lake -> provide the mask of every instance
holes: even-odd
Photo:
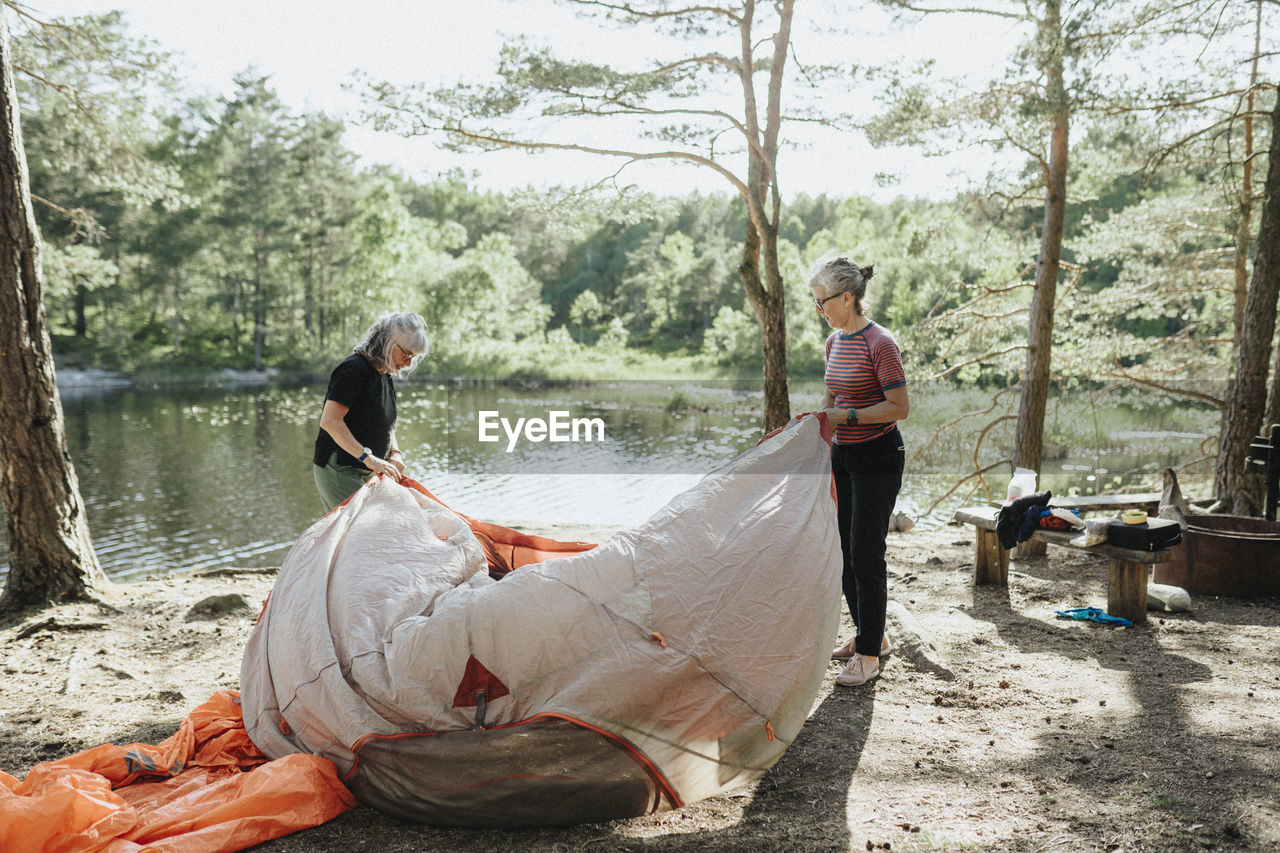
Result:
[[[408,473],[456,510],[478,518],[520,527],[560,523],[636,526],[697,480],[755,444],[760,439],[760,391],[732,383],[667,381],[600,383],[577,386],[485,386],[412,380],[399,386],[398,439],[407,456]],[[300,534],[323,513],[312,478],[310,461],[324,385],[269,384],[256,387],[68,388],[62,391],[69,443],[98,556],[110,578],[119,581],[222,566],[277,566]],[[1041,486],[1062,494],[1156,488],[1163,467],[1184,464],[1203,454],[1217,428],[1217,413],[1155,399],[1101,392],[1063,395],[1050,408]],[[900,507],[924,524],[941,524],[958,505],[986,500],[967,483],[926,516],[925,510],[973,465],[973,441],[980,418],[962,415],[985,408],[989,392],[923,385],[912,388],[912,416],[902,425],[909,452]],[[978,457],[982,463],[1007,455],[1012,429],[992,432]],[[792,386],[793,412],[816,409],[821,387],[811,382]],[[1205,462],[1183,472],[1184,492],[1199,498],[1212,472]],[[577,425],[579,441],[531,441],[526,428],[532,419],[567,437]],[[989,473],[987,481],[1002,498],[1009,469]],[[7,573],[7,546],[0,541],[0,575]],[[514,442],[511,436],[520,418],[526,419]],[[482,411],[488,439],[480,440]]]

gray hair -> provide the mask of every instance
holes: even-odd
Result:
[[[424,319],[416,312],[388,312],[378,318],[367,331],[363,339],[355,346],[354,351],[366,357],[382,370],[396,372],[393,368],[395,361],[393,349],[397,344],[414,354],[412,362],[403,372],[411,371],[419,362],[429,345]]]
[[[873,264],[861,267],[853,263],[846,257],[838,257],[821,264],[813,273],[810,280],[810,286],[822,286],[828,295],[834,295],[846,292],[852,293],[855,301],[855,308],[858,314],[864,315],[863,303],[868,282],[874,274]]]

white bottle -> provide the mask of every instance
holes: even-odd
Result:
[[[1019,467],[1014,470],[1013,475],[1009,482],[1007,492],[1007,500],[1011,501],[1016,500],[1027,495],[1035,493],[1037,482],[1037,474],[1033,469]]]

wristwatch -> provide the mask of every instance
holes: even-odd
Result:
[[[356,461],[359,462],[363,462],[367,458],[372,455],[371,449],[367,447],[363,447],[361,456],[358,457]]]
[[[847,424],[852,425],[856,425],[858,422],[858,417],[856,409],[852,408],[847,408]]]

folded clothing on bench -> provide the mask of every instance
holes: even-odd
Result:
[[[1022,497],[1000,508],[996,524],[996,534],[1002,548],[1010,551],[1017,543],[1028,540],[1038,526],[1034,526],[1023,536],[1022,523],[1023,517],[1033,507],[1046,508],[1052,496],[1051,490],[1040,492]],[[1039,512],[1034,515],[1038,525]]]

